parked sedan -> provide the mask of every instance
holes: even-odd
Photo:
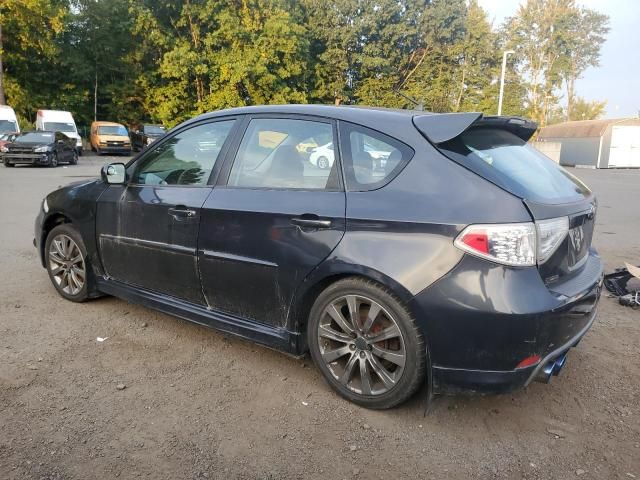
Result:
[[[45,131],[34,131],[18,134],[14,137],[12,142],[7,143],[0,148],[0,155],[6,167],[12,167],[19,164],[39,166],[39,165],[55,167],[60,163],[76,164],[78,160],[78,153],[76,149],[76,143],[75,139],[69,138],[63,132]]]
[[[432,393],[508,391],[557,374],[573,348],[593,324],[602,283],[602,262],[591,245],[597,202],[589,189],[572,175],[525,143],[537,128],[534,123],[511,117],[484,117],[478,113],[435,114],[341,107],[289,105],[239,108],[202,115],[179,126],[127,164],[115,163],[103,167],[100,179],[72,184],[46,195],[36,222],[34,243],[56,291],[63,297],[76,303],[107,293],[300,356],[308,351],[327,382],[339,395],[368,408],[389,408],[406,400],[426,381]],[[335,158],[330,169],[307,168],[302,146],[317,138],[332,138]],[[384,169],[376,169],[368,145],[387,154]]]
[[[139,151],[145,148],[166,133],[166,129],[162,126],[158,125],[143,124],[139,124],[131,128],[131,143],[134,151]]]
[[[334,152],[333,143],[331,142],[324,145],[314,148],[311,152],[309,157],[309,161],[312,165],[316,166],[321,169],[330,169],[334,162]]]
[[[8,133],[0,134],[0,147],[12,142],[16,137],[18,135],[17,131],[12,133]]]

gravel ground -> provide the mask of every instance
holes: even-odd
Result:
[[[578,347],[571,352],[564,372],[549,385],[536,384],[511,395],[480,397],[445,397],[437,399],[430,414],[424,418],[424,390],[407,404],[390,411],[367,411],[333,395],[308,358],[296,360],[279,353],[111,297],[76,305],[57,296],[31,245],[33,222],[42,196],[57,186],[98,172],[100,165],[112,159],[84,156],[79,165],[65,168],[0,168],[0,229],[2,294],[0,301],[0,479],[169,478],[287,479],[292,478],[413,478],[640,479],[640,311],[620,306],[612,299],[603,297],[597,322]],[[640,264],[640,171],[574,171],[599,194],[600,206],[595,240],[609,269],[626,260]]]

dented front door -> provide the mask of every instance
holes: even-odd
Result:
[[[96,227],[101,260],[108,276],[118,281],[199,304],[205,304],[198,275],[196,250],[201,208],[212,187],[153,186],[143,185],[117,186],[113,184],[101,197],[98,203]]]

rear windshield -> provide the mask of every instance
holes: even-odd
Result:
[[[44,129],[47,130],[52,131],[71,132],[76,133],[76,128],[73,123],[63,122],[44,122]]]
[[[454,139],[438,145],[445,155],[506,190],[522,198],[542,203],[579,201],[591,192],[583,183],[560,166],[518,137],[504,130],[480,127],[468,130]]]
[[[14,142],[17,143],[49,143],[53,142],[54,137],[54,133],[48,132],[30,132],[17,136]]]
[[[99,126],[97,130],[98,134],[107,135],[112,135],[127,136],[128,134],[127,130],[122,126]]]
[[[12,120],[0,120],[0,134],[16,132],[18,131],[17,123]]]

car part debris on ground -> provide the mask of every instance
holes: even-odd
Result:
[[[625,263],[625,268],[621,268],[617,269],[612,273],[605,275],[604,280],[605,287],[613,296],[618,297],[620,305],[629,306],[635,308],[640,306],[640,267],[638,267]],[[631,281],[632,287],[627,286]]]

